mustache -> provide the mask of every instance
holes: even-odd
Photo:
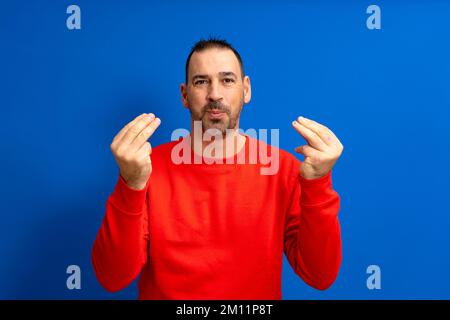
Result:
[[[230,108],[226,105],[219,101],[211,101],[203,107],[203,114],[209,111],[215,110],[227,113],[228,114],[230,114],[231,113]]]

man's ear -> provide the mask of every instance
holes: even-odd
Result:
[[[243,80],[244,94],[244,103],[249,103],[251,99],[251,85],[249,76],[245,76]]]
[[[180,86],[181,97],[182,103],[185,108],[188,108],[189,106],[187,92],[187,88],[186,84],[182,83]]]

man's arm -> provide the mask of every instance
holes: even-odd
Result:
[[[323,290],[329,287],[334,281],[338,273],[342,257],[340,226],[338,219],[338,214],[340,206],[340,199],[337,193],[332,189],[331,170],[343,151],[343,145],[332,131],[327,127],[315,121],[299,116],[292,124],[295,129],[306,140],[307,144],[296,148],[296,152],[305,155],[304,161],[300,165],[300,171],[294,171],[295,182],[293,187],[294,191],[290,209],[286,221],[285,250],[288,258],[296,273],[302,277],[307,283],[316,288]],[[295,207],[298,202],[299,208]]]
[[[107,200],[105,217],[95,240],[92,251],[92,262],[99,282],[109,291],[117,291],[127,286],[137,277],[147,260],[147,251],[149,238],[148,231],[148,212],[147,193],[152,170],[151,159],[151,145],[147,141],[161,123],[160,119],[155,117],[153,113],[148,114],[144,113],[137,117],[122,128],[114,138],[110,147],[119,168],[119,178],[113,192]]]
[[[112,292],[120,290],[129,285],[139,274],[147,259],[149,235],[148,226],[148,210],[147,195],[148,185],[142,190],[136,190],[129,187],[120,175],[113,192],[109,197],[106,204],[106,211],[103,221],[93,245],[91,257],[96,276],[101,285],[107,290]]]
[[[316,179],[306,179],[299,175],[294,184],[292,195],[292,203],[286,216],[284,248],[288,261],[296,273],[309,285],[320,290],[325,290],[333,283],[337,276],[340,267],[342,256],[342,249],[340,227],[338,216],[340,205],[339,195],[332,189],[331,170],[327,175]]]

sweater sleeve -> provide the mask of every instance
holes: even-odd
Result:
[[[129,187],[120,174],[119,178],[113,191],[106,203],[106,211],[100,228],[93,245],[91,256],[92,262],[96,276],[101,285],[108,291],[113,292],[123,289],[131,283],[139,274],[143,266],[147,260],[148,245],[149,239],[147,194],[149,181],[143,190],[136,190]]]
[[[284,250],[288,260],[294,271],[299,276],[309,285],[319,290],[325,290],[335,281],[340,267],[342,256],[342,249],[340,229],[338,214],[340,207],[340,197],[332,188],[331,171],[325,176],[314,179],[304,179],[297,170],[293,182],[290,204],[286,214],[284,244]]]

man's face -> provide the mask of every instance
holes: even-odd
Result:
[[[224,135],[227,129],[236,129],[239,122],[239,116],[244,103],[250,102],[250,84],[248,76],[243,79],[239,62],[233,51],[225,48],[211,48],[198,52],[194,52],[191,57],[188,69],[188,83],[181,85],[182,100],[185,107],[189,108],[191,115],[193,121],[202,121],[203,131],[213,128],[219,129]]]

